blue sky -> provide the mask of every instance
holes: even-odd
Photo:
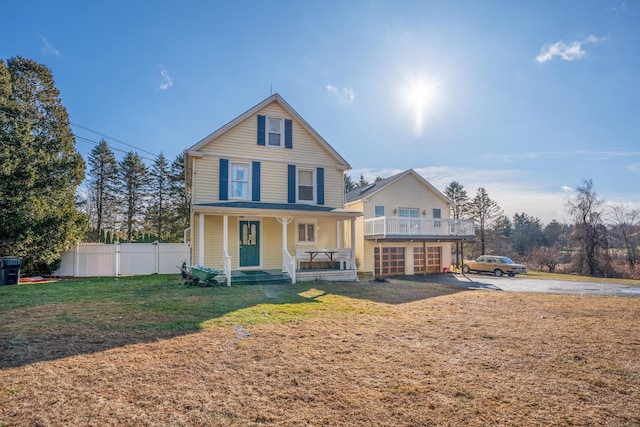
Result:
[[[362,174],[370,181],[412,168],[441,190],[456,179],[472,197],[480,186],[511,216],[522,211],[547,223],[552,220],[569,221],[565,200],[584,179],[592,179],[596,193],[607,202],[640,206],[640,0],[533,1],[529,2],[497,1],[161,1],[147,2],[115,1],[25,1],[4,3],[0,31],[0,59],[20,55],[50,66],[77,135],[98,141],[103,133],[118,157],[132,149],[148,159],[162,151],[170,161],[188,147],[277,91],[354,167],[350,174],[355,180]],[[93,145],[78,140],[77,149],[86,157]]]

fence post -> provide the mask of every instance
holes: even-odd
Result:
[[[153,244],[154,246],[154,250],[155,254],[154,259],[155,274],[159,274],[159,254],[160,246],[159,241],[156,240]]]
[[[77,241],[75,245],[74,269],[74,277],[78,277],[79,273],[79,244]]]
[[[118,240],[115,245],[115,276],[119,276],[120,274],[120,243]]]

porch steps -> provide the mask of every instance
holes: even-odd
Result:
[[[263,270],[253,270],[249,271],[232,271],[231,280],[231,286],[240,285],[271,284],[278,284],[291,283],[289,276],[279,271],[271,270],[267,271]],[[222,279],[223,283],[227,281],[219,275],[218,280]]]

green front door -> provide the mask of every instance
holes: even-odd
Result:
[[[246,221],[242,220],[239,222],[240,228],[240,238],[239,263],[239,267],[256,267],[260,266],[260,243],[259,239],[260,233],[260,221]]]

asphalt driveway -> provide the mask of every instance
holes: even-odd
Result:
[[[555,280],[529,278],[525,275],[510,277],[496,277],[492,275],[480,274],[458,274],[449,273],[445,274],[434,274],[426,276],[414,276],[420,281],[428,281],[450,286],[472,289],[485,289],[515,292],[533,292],[567,294],[585,294],[631,296],[640,296],[640,285],[628,284],[619,284],[592,282],[586,282]],[[413,280],[412,276],[405,276],[404,280]]]

